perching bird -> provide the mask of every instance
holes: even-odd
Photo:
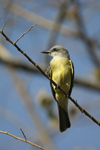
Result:
[[[46,72],[49,77],[58,85],[70,96],[72,89],[73,85],[74,73],[74,69],[72,61],[71,62],[70,57],[67,50],[63,47],[59,45],[55,45],[57,46],[53,46],[50,50],[44,51],[42,53],[48,54],[54,58],[50,61],[49,67],[48,67]],[[58,105],[59,119],[59,128],[62,133],[64,131],[71,126],[68,114],[68,97],[65,96],[63,92],[56,87],[55,86],[55,85],[50,82],[51,90],[54,97]]]

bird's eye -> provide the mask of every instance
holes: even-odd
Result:
[[[57,51],[56,47],[55,49],[54,47],[53,51]]]

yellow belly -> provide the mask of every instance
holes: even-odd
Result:
[[[58,85],[66,92],[68,92],[70,90],[71,82],[71,68],[70,61],[66,58],[61,58],[57,57],[57,58],[52,59],[50,63],[51,73],[52,78],[56,83]],[[66,96],[58,89],[55,89],[55,87],[56,86],[52,85],[54,88],[56,94],[56,98],[57,100],[64,109],[66,109],[67,103],[68,103],[68,99],[64,97]]]
[[[61,58],[57,57],[57,58],[51,60],[50,64],[51,72],[52,79],[64,90],[66,91],[64,92],[68,92],[70,88],[71,82],[71,68],[70,61],[66,58]]]

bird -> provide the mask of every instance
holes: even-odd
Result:
[[[54,98],[57,103],[58,107],[59,121],[59,128],[60,132],[64,132],[68,127],[69,129],[71,125],[68,113],[68,98],[71,94],[74,83],[74,67],[73,63],[70,58],[70,56],[67,49],[66,50],[63,46],[57,45],[56,45],[51,48],[51,49],[44,51],[40,52],[46,54],[47,54],[53,57],[50,62],[48,67],[46,71],[46,73],[56,84],[62,88],[62,90],[66,92],[67,94],[67,96],[56,86],[50,81],[50,83],[52,94]]]

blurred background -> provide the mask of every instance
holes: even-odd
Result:
[[[34,24],[38,24],[34,28],[18,41],[17,45],[41,67],[45,71],[51,58],[41,54],[41,51],[46,50],[55,45],[61,45],[69,50],[70,57],[74,64],[75,74],[74,87],[71,96],[84,108],[100,122],[100,0],[27,0],[0,0],[0,30],[3,26],[6,19],[7,23],[4,29],[4,32],[13,42]],[[53,98],[50,88],[49,81],[13,46],[0,34],[0,130],[7,131],[19,137],[23,138],[20,128],[24,131],[27,139],[50,150],[100,150],[100,127],[78,110],[73,103],[69,99],[69,113],[72,127],[63,133],[60,133],[58,123],[58,112],[56,103]],[[7,135],[0,134],[0,149],[3,150],[25,150],[38,149],[26,143],[17,140]]]

